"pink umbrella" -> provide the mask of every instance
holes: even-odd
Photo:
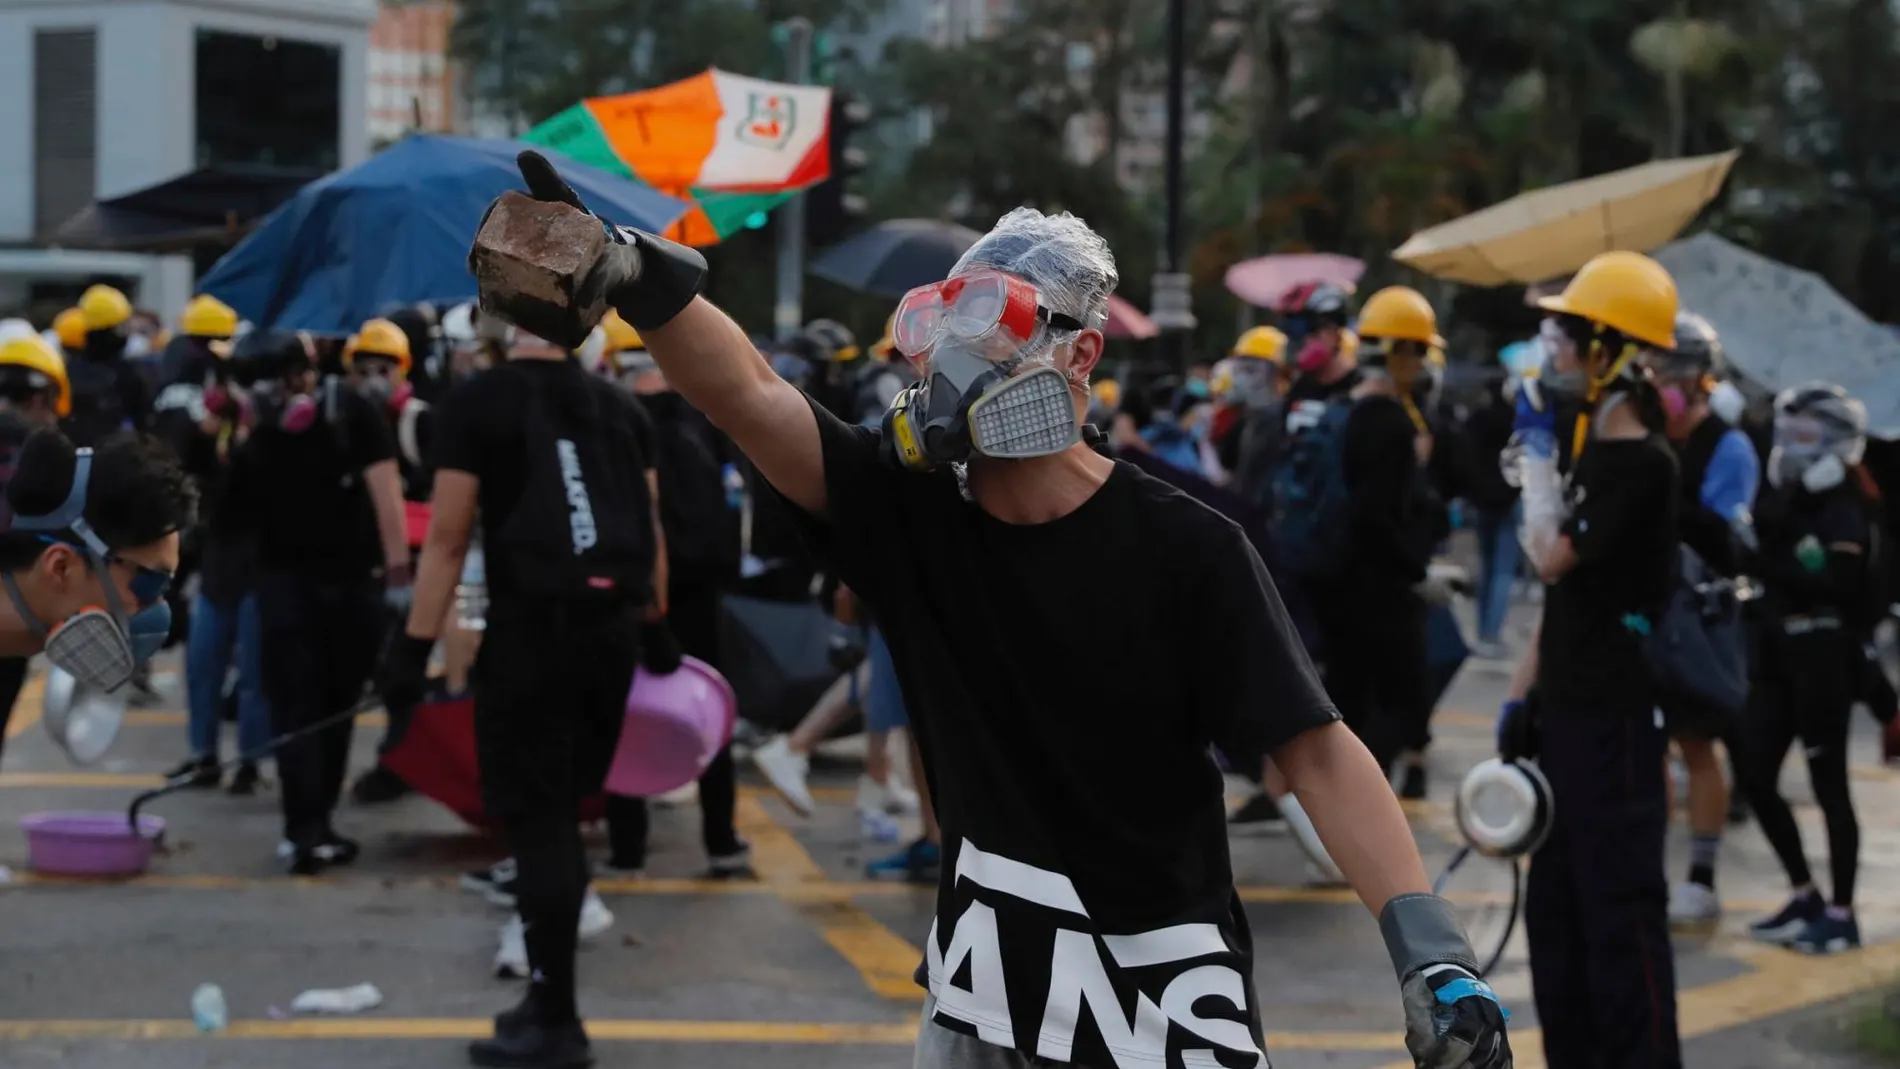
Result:
[[[1160,333],[1160,329],[1150,318],[1124,299],[1112,295],[1108,300],[1107,318],[1104,328],[1104,335],[1110,338],[1143,340],[1155,337]]]
[[[1316,253],[1271,255],[1237,263],[1229,268],[1225,276],[1225,285],[1231,293],[1253,306],[1272,309],[1290,289],[1304,282],[1327,282],[1351,291],[1365,270],[1365,263],[1357,259],[1335,254]]]

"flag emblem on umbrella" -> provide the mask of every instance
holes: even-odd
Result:
[[[737,131],[741,140],[775,150],[783,148],[796,130],[796,101],[788,96],[756,93],[749,94],[749,112]]]

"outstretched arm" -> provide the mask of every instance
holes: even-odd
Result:
[[[827,505],[822,447],[816,419],[805,396],[775,373],[738,325],[704,298],[696,298],[664,325],[643,332],[642,336],[669,384],[731,439],[778,491],[808,513],[821,514]]]

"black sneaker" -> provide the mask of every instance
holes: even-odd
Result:
[[[481,893],[491,904],[510,909],[514,908],[517,871],[516,861],[512,858],[507,858],[489,867],[464,873],[460,881],[463,888]]]
[[[729,854],[709,857],[709,868],[704,877],[713,880],[753,880],[759,878],[750,863],[750,844],[740,840],[737,850]]]
[[[1825,914],[1825,902],[1817,890],[1810,890],[1795,896],[1775,915],[1750,925],[1750,934],[1759,941],[1781,946],[1787,946],[1802,935],[1811,924],[1820,920]]]
[[[357,804],[371,805],[389,803],[411,793],[413,788],[397,774],[379,763],[374,768],[357,779],[351,789],[352,798]]]
[[[221,775],[217,761],[210,757],[193,757],[183,762],[166,774],[168,779],[188,778],[182,787],[193,789],[214,789],[221,785]]]
[[[1823,910],[1822,915],[1810,923],[1787,944],[1793,949],[1810,955],[1823,955],[1857,949],[1862,945],[1857,920],[1850,914],[1845,917],[1838,917]]]
[[[1260,834],[1284,832],[1286,825],[1277,805],[1264,791],[1252,797],[1229,817],[1228,823],[1229,831],[1238,834]]]
[[[359,842],[341,835],[332,830],[325,837],[316,849],[328,864],[337,865],[349,865],[359,858],[361,848]]]
[[[255,794],[260,778],[259,770],[254,762],[243,762],[233,776],[227,789],[229,794],[235,796],[249,796]]]
[[[577,1020],[563,1024],[545,1024],[520,1011],[522,1006],[497,1016],[494,1037],[471,1042],[467,1051],[472,1065],[497,1069],[589,1069],[595,1063],[590,1044],[581,1023]]]
[[[294,877],[313,877],[321,875],[328,866],[328,861],[323,855],[321,847],[297,847],[293,846],[287,855],[287,874]]]
[[[1403,770],[1398,795],[1402,800],[1424,800],[1427,796],[1427,776],[1425,767],[1420,764],[1407,764]]]

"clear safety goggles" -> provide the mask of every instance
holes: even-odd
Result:
[[[1063,331],[1080,331],[1085,325],[1074,318],[1043,306],[1036,286],[1002,271],[977,270],[940,282],[912,289],[900,300],[892,322],[891,337],[895,350],[916,361],[945,339],[980,346],[997,362],[1018,354],[1045,327]]]
[[[1773,445],[1795,455],[1818,455],[1828,450],[1836,436],[1830,427],[1823,422],[1809,417],[1784,415],[1775,419],[1773,430]]]

